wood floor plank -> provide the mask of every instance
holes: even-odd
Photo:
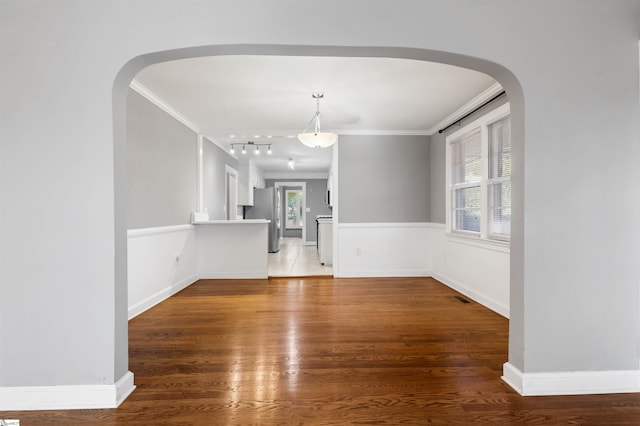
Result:
[[[563,397],[521,397],[500,380],[502,365],[507,359],[508,321],[475,302],[464,304],[454,297],[460,295],[431,278],[334,279],[323,277],[260,280],[201,280],[129,322],[130,370],[134,372],[137,389],[118,409],[0,413],[0,418],[19,418],[22,425],[123,425],[374,424],[548,424],[640,425],[640,394],[567,396]]]

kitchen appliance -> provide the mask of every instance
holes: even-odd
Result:
[[[329,215],[317,215],[316,221],[318,230],[317,237],[317,249],[321,265],[332,265],[333,255],[332,256],[333,236],[333,218]]]
[[[280,214],[280,201],[279,192],[272,187],[270,188],[254,188],[253,206],[245,207],[245,219],[265,219],[270,220],[268,227],[268,252],[275,253],[279,251]]]
[[[321,220],[325,220],[327,219],[332,220],[332,215],[317,215],[316,218],[316,247],[318,251],[319,249],[319,225]]]

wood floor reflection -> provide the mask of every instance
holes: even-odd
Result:
[[[130,322],[130,370],[135,373],[136,390],[118,409],[1,413],[0,418],[18,418],[22,425],[61,424],[131,425],[322,424],[430,424],[446,423],[477,424],[640,424],[640,394],[522,398],[500,380],[502,365],[507,359],[508,320],[475,303],[463,304],[454,297],[458,294],[431,278],[343,279],[315,278],[281,280],[201,280]]]

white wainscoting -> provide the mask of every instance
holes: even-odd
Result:
[[[510,256],[508,246],[459,237],[446,235],[444,225],[433,223],[368,223],[364,224],[339,224],[338,270],[334,270],[334,275],[338,277],[427,276],[432,276],[448,286],[504,316],[509,317],[509,286]]]
[[[510,252],[509,247],[503,244],[480,241],[470,238],[447,235],[443,224],[431,224],[431,230],[432,276],[450,287],[489,308],[503,316],[509,318],[510,260]]]
[[[338,225],[339,239],[339,269],[333,273],[338,277],[431,276],[502,315],[509,317],[509,247],[446,235],[444,225],[431,223],[367,223],[363,224],[342,224]],[[268,278],[267,258],[261,244],[266,238],[267,227],[263,224],[240,225],[184,225],[128,231],[129,305],[129,318],[134,317],[201,278]]]
[[[128,302],[130,319],[152,307],[181,290],[198,279],[197,260],[197,247],[196,230],[193,225],[178,225],[165,227],[128,230]]]
[[[334,270],[334,275],[341,277],[379,277],[402,276],[429,276],[431,272],[431,253],[432,245],[430,241],[431,224],[427,223],[359,223],[357,224],[339,224],[339,246],[338,250],[339,270]]]
[[[128,230],[128,315],[130,319],[151,308],[199,279],[268,278],[267,245],[267,223],[228,223],[213,221],[209,224],[168,226],[164,227]]]

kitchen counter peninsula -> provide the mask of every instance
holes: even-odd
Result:
[[[196,221],[192,222],[193,225],[241,225],[262,224],[266,224],[270,223],[270,220],[264,219],[237,219],[235,220],[218,220]]]
[[[197,261],[200,278],[208,279],[225,278],[268,278],[268,225],[271,221],[264,219],[240,219],[236,220],[218,220],[196,221],[192,222],[196,229],[197,241]]]

